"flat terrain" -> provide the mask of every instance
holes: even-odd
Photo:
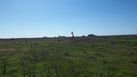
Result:
[[[127,36],[101,36],[81,37],[76,37],[72,38],[70,37],[50,38],[44,38],[26,39],[28,38],[20,39],[1,39],[0,42],[0,77],[137,77],[137,36],[135,35]]]

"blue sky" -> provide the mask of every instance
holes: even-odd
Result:
[[[47,36],[51,37],[58,36],[71,36],[71,31],[73,31],[76,36],[89,35],[87,34],[104,35],[109,35],[130,34],[137,34],[137,0],[0,0],[0,38],[10,38],[31,37],[40,37]]]

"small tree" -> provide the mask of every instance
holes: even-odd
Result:
[[[71,32],[72,38],[71,39],[71,43],[75,42],[74,41],[74,34],[75,33]]]
[[[25,57],[20,57],[19,60],[19,64],[21,65],[22,69],[22,73],[23,77],[27,76],[26,75],[26,69],[25,71],[26,65],[26,61]]]
[[[7,67],[8,63],[8,59],[6,57],[2,57],[4,58],[1,58],[1,62],[2,66],[1,67],[3,76],[4,75],[6,75]]]
[[[72,31],[71,33],[72,37],[74,37],[74,33]]]

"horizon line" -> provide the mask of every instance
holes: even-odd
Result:
[[[0,38],[1,39],[25,39],[38,38],[52,38],[65,37],[73,37],[71,36],[67,36],[61,35],[63,36],[49,36],[51,37],[46,36],[34,37],[12,37],[4,38]],[[93,34],[93,36],[137,36],[137,34],[123,34],[111,35],[97,35]],[[89,35],[91,34],[89,34],[87,35],[75,36],[76,37],[81,37],[85,36],[85,37]]]

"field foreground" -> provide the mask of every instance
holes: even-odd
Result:
[[[46,38],[24,39],[1,39],[0,42],[0,77],[137,77],[137,35],[131,35],[127,36],[102,36],[82,37],[73,37],[75,38],[69,37],[50,38]]]

